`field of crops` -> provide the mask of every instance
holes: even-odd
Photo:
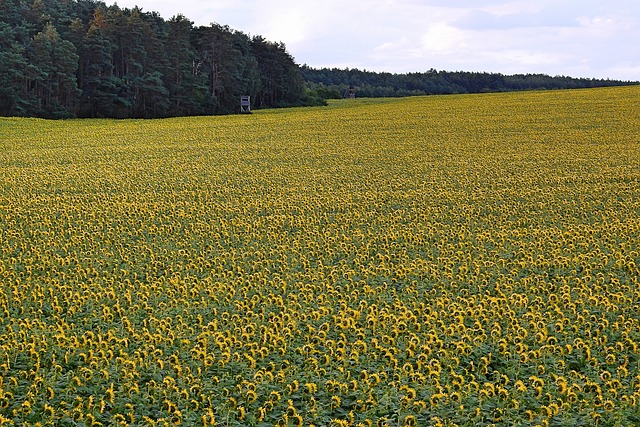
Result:
[[[261,426],[630,426],[640,422],[640,86],[608,89],[341,101],[324,108],[260,111],[251,115],[139,121],[86,120],[58,121],[0,118],[0,425]]]

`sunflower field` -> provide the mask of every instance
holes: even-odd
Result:
[[[151,120],[45,120],[0,118],[0,425],[29,426],[571,426],[630,426],[640,422],[640,86],[602,89],[337,101],[328,107],[257,111],[252,115]]]

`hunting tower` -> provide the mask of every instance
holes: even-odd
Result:
[[[240,113],[251,113],[250,100],[250,96],[241,96],[240,99]]]
[[[344,91],[343,98],[355,99],[355,89],[353,85],[351,85]]]

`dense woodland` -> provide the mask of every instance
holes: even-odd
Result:
[[[253,108],[323,104],[323,99],[340,97],[350,93],[360,97],[376,97],[554,88],[572,88],[629,84],[622,82],[536,75],[508,76],[497,74],[435,71],[406,74],[376,73],[354,69],[316,69],[297,65],[283,43],[271,42],[258,35],[253,37],[219,24],[197,27],[186,17],[178,15],[166,20],[157,13],[144,11],[139,8],[128,9],[91,0],[3,0],[0,4],[0,116],[33,116],[49,118],[84,117],[160,117],[194,115],[225,114],[238,111],[240,95],[251,95]]]
[[[251,36],[218,24],[196,27],[184,16],[178,15],[166,20],[154,12],[146,12],[138,8],[128,9],[91,0],[3,0],[0,4],[0,115],[35,116],[55,118],[72,117],[157,117],[232,113],[238,109],[240,95],[251,95],[254,107],[278,107],[308,103],[300,70],[282,43],[269,42],[260,36]]]

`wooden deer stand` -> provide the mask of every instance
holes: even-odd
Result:
[[[250,114],[251,112],[250,100],[250,96],[241,96],[240,99],[240,113],[246,114]]]
[[[356,95],[355,93],[355,89],[351,84],[348,88],[344,91],[343,98],[354,99],[355,99]]]

